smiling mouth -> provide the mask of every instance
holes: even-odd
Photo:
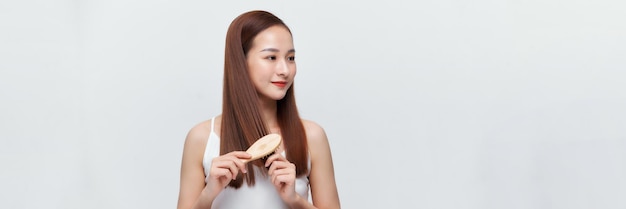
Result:
[[[277,85],[275,86],[281,87],[281,88],[286,86],[287,84],[287,82],[272,82],[272,84]]]

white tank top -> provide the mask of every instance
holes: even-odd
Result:
[[[275,209],[284,208],[288,208],[278,194],[275,188],[267,176],[262,176],[260,169],[255,167],[255,186],[248,186],[246,182],[244,181],[242,186],[238,189],[230,187],[225,188],[216,198],[213,202],[212,208],[245,209],[258,208],[270,208]],[[211,130],[204,153],[203,164],[205,176],[208,176],[211,167],[212,159],[219,156],[220,152],[220,139],[214,131],[214,117],[211,120]],[[309,189],[309,181],[308,181],[307,175],[295,179],[295,190],[303,199],[308,199]],[[307,165],[310,169],[310,160]],[[282,154],[285,155],[284,151]]]

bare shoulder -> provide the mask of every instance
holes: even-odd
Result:
[[[208,121],[203,121],[197,124],[191,128],[187,134],[186,140],[185,141],[185,145],[190,145],[188,146],[192,147],[202,148],[205,147],[200,145],[206,145],[209,136],[211,131],[211,120],[206,120]]]
[[[319,162],[327,161],[322,158],[330,158],[330,145],[325,131],[323,127],[317,123],[313,121],[303,119],[302,121],[305,129],[309,151],[312,157],[312,161]]]
[[[310,168],[309,181],[313,204],[318,208],[340,208],[340,204],[335,179],[333,161],[330,146],[324,129],[318,124],[312,121],[302,120],[306,132],[311,166]]]
[[[180,181],[180,187],[178,204],[178,208],[190,208],[195,203],[198,196],[200,196],[201,192],[204,187],[204,182],[205,176],[203,166],[203,157],[208,138],[211,132],[211,120],[207,120],[194,125],[188,132],[185,140],[181,166]]]
[[[327,137],[325,131],[322,126],[315,122],[310,120],[302,119],[302,122],[306,132],[307,138],[309,143],[313,142],[314,143],[322,141],[327,141]]]

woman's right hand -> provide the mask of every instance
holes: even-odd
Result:
[[[210,169],[209,174],[206,178],[207,183],[205,189],[205,193],[206,191],[213,200],[230,182],[230,181],[235,179],[240,171],[245,174],[247,172],[245,163],[241,160],[251,158],[250,154],[246,152],[242,151],[234,151],[218,157],[213,158]]]

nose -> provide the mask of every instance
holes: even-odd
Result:
[[[289,76],[290,71],[289,67],[288,62],[287,60],[283,59],[278,65],[276,70],[278,75],[282,77],[286,77]]]

